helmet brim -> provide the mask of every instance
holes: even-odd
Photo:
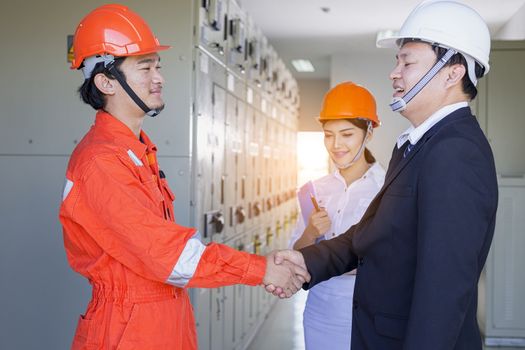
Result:
[[[165,45],[160,45],[150,49],[142,50],[133,53],[129,53],[124,55],[113,55],[116,57],[120,57],[137,56],[149,54],[156,52],[163,51],[170,49],[173,46]],[[71,65],[69,69],[80,69],[82,66],[83,61],[81,62],[77,62],[74,60]],[[99,53],[96,55],[100,54],[104,54],[102,53]]]
[[[376,47],[379,48],[384,48],[397,49],[398,47],[398,40],[403,39],[403,37],[399,36],[388,36],[390,37],[382,38],[378,38],[376,41]]]

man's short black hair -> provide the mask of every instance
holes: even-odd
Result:
[[[101,73],[111,79],[115,79],[114,77],[105,66],[103,62],[98,62],[95,66],[91,74],[90,78],[84,80],[83,84],[78,88],[78,92],[82,101],[91,106],[96,110],[104,109],[106,105],[106,100],[105,96],[96,86],[94,82],[94,78],[97,74]],[[125,79],[125,75],[120,69],[121,64],[124,60],[124,57],[115,58],[115,66],[117,70]]]
[[[455,53],[451,58],[446,64],[445,66],[451,66],[457,64],[463,65],[465,68],[465,74],[462,79],[462,89],[465,94],[472,100],[476,97],[478,92],[476,87],[470,79],[468,73],[468,67],[465,57],[460,53]],[[439,46],[433,45],[432,47],[438,59],[442,57],[446,53],[447,49]],[[475,62],[475,74],[477,79],[482,78],[484,71],[484,69],[479,63]]]

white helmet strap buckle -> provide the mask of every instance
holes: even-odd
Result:
[[[83,62],[83,64],[82,71],[85,79],[89,79],[97,63],[104,62],[104,67],[108,67],[107,66],[115,61],[115,57],[112,55],[107,54],[103,54],[101,55],[97,55],[86,58]]]
[[[466,54],[462,54],[466,61],[467,62],[468,76],[470,80],[473,84],[475,86],[477,86],[477,79],[475,71],[476,61],[470,56]]]
[[[400,112],[404,110],[409,102],[428,84],[439,71],[443,68],[453,55],[458,52],[450,47],[447,51],[434,65],[416,84],[404,96],[400,98],[398,97],[393,99],[392,103],[390,105],[392,111],[396,112]]]

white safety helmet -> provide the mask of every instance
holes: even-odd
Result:
[[[490,35],[487,25],[477,12],[465,4],[452,0],[428,0],[422,2],[410,13],[397,34],[377,38],[376,45],[381,48],[399,48],[404,39],[418,39],[448,49],[452,49],[465,57],[468,68],[468,75],[473,84],[477,85],[477,78],[475,72],[475,61],[484,68],[483,76],[489,71]]]

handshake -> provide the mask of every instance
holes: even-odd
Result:
[[[267,292],[271,293],[280,298],[289,298],[299,290],[305,282],[310,282],[310,277],[303,256],[300,252],[292,250],[281,250],[277,251],[273,251],[266,256],[267,265],[265,275],[261,286],[265,288]]]

